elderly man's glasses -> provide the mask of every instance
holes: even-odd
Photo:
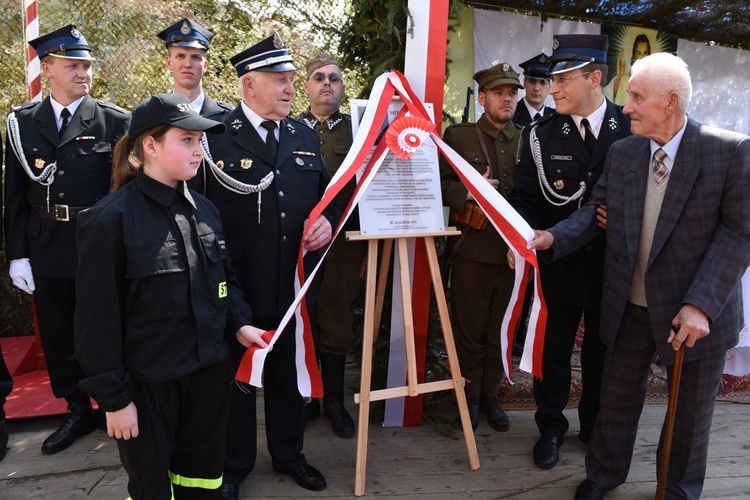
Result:
[[[587,75],[593,72],[584,72],[579,74],[568,76],[559,76],[553,75],[551,78],[552,83],[556,84],[558,87],[563,88],[568,85],[569,80],[581,76]]]
[[[318,83],[324,82],[327,77],[329,81],[332,85],[341,81],[341,77],[338,73],[333,73],[325,74],[321,72],[316,72],[311,75],[311,78]]]

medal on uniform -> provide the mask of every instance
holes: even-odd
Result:
[[[296,159],[295,157],[295,163],[299,166],[303,166],[304,164],[304,160],[300,159],[302,158],[297,157]]]
[[[241,162],[241,168],[247,170],[251,168],[252,166],[253,160],[249,159],[242,159]]]
[[[553,186],[558,190],[562,190],[564,187],[564,181],[561,179],[554,181]]]
[[[220,161],[216,162],[216,166],[218,166],[222,171],[224,168],[224,164],[223,160],[218,160]]]
[[[35,167],[39,169],[43,169],[45,165],[44,159],[38,158],[35,161]]]

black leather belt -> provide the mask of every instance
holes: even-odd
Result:
[[[74,207],[66,205],[60,205],[58,204],[50,206],[48,211],[47,207],[30,204],[31,214],[41,217],[54,219],[58,221],[66,222],[75,219],[79,213],[90,207]]]

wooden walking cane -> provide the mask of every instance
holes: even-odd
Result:
[[[666,485],[673,435],[675,418],[680,382],[684,350],[684,342],[675,353],[671,381],[670,381],[668,405],[665,422],[664,435],[662,446],[657,482],[656,500],[664,500],[665,496]],[[681,325],[672,325],[672,329],[676,335],[679,330]]]

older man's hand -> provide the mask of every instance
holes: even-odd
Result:
[[[319,249],[328,244],[332,238],[332,228],[330,222],[323,216],[319,216],[315,221],[305,237],[303,244],[304,248],[309,251],[314,251]],[[304,224],[306,227],[310,219],[306,219]]]
[[[534,230],[534,238],[527,245],[527,250],[546,250],[552,247],[554,243],[554,236],[548,231]]]

